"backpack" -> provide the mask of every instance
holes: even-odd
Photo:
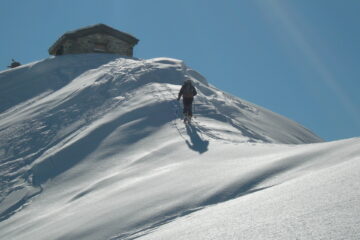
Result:
[[[183,87],[183,96],[189,98],[193,97],[194,95],[194,87],[190,84],[185,84]]]

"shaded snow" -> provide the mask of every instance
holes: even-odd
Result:
[[[290,235],[303,239],[336,237],[331,228],[339,229],[340,233],[350,237],[359,232],[357,225],[348,232],[341,219],[351,220],[358,205],[358,188],[354,184],[359,176],[355,174],[359,164],[359,138],[326,143],[308,130],[294,122],[260,107],[225,93],[209,84],[203,76],[185,65],[182,61],[168,58],[159,58],[147,60],[127,58],[106,54],[86,54],[51,58],[0,73],[1,104],[0,109],[0,169],[1,173],[0,238],[9,239],[132,239],[138,237],[149,239],[228,239],[264,239],[259,231],[279,239],[288,239]],[[199,93],[195,100],[195,119],[192,125],[186,127],[180,119],[182,106],[176,99],[181,83],[187,78],[192,79]],[[313,227],[313,222],[327,218],[329,214],[335,217],[334,221],[319,223]],[[290,221],[293,231],[280,228]],[[329,196],[333,196],[333,201],[324,201]]]
[[[281,184],[276,181],[272,184],[261,185],[255,191],[246,195],[202,209],[192,214],[181,217],[150,232],[145,231],[140,234],[145,236],[137,239],[184,239],[189,240],[196,239],[358,239],[359,235],[360,221],[359,215],[360,211],[360,188],[357,183],[360,179],[360,157],[360,142],[358,138],[344,142],[338,142],[327,144],[332,150],[326,153],[315,153],[319,155],[310,159],[313,163],[320,164],[323,168],[314,169],[314,165],[307,166],[308,174],[300,173],[297,178],[287,180]],[[338,159],[336,165],[328,165],[329,157],[334,163],[334,159]],[[293,162],[292,159],[286,159],[287,164]],[[305,152],[298,157],[306,155],[307,148]],[[294,172],[286,175],[294,176]]]

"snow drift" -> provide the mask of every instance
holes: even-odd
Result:
[[[264,239],[265,233],[274,238],[286,239],[293,236],[304,239],[344,236],[349,238],[359,233],[358,221],[355,215],[359,205],[359,191],[357,187],[360,150],[358,138],[327,143],[300,125],[270,111],[225,93],[208,83],[205,78],[177,59],[161,58],[142,60],[107,54],[84,54],[51,58],[0,73],[0,168],[1,174],[0,197],[0,237],[6,239],[230,239]],[[181,120],[181,103],[175,101],[181,84],[187,77],[192,80],[199,93],[195,101],[195,117],[193,125],[185,126]],[[288,223],[292,224],[292,230],[280,228]],[[350,229],[344,224],[352,221],[355,225]],[[333,220],[320,222],[330,216]],[[326,201],[328,196],[332,196],[332,201]]]

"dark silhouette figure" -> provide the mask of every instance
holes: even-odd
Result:
[[[186,80],[182,86],[178,95],[177,101],[178,100],[179,101],[182,95],[183,99],[183,103],[184,107],[183,109],[183,113],[186,119],[187,117],[188,121],[190,121],[193,114],[192,111],[192,105],[194,97],[195,96],[197,95],[197,92],[195,88],[192,84],[192,81],[190,80]]]
[[[12,58],[12,63],[8,66],[6,67],[11,68],[15,68],[19,66],[21,66],[20,62],[18,62],[13,59]]]

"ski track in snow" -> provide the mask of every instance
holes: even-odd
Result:
[[[172,125],[176,128],[180,135],[187,142],[191,139],[185,137],[188,136],[187,131],[189,131],[189,128],[199,132],[201,136],[201,139],[207,141],[211,139],[214,140],[221,140],[224,142],[229,142],[214,134],[211,133],[210,129],[206,128],[206,125],[200,125],[199,122],[193,119],[191,125],[185,125],[182,121],[182,106],[180,103],[181,99],[179,102],[176,101],[179,89],[177,89],[179,85],[181,86],[183,82],[178,80],[177,85],[172,85],[156,83],[152,88],[153,90],[152,94],[154,98],[158,100],[158,102],[171,102],[172,106],[172,113],[176,118],[172,121]],[[185,67],[182,67],[182,72],[184,76],[188,76],[186,72]],[[147,63],[144,68],[151,69],[151,65],[150,67]],[[209,138],[207,139],[203,138],[205,134]],[[233,143],[235,141],[229,141]]]
[[[1,92],[0,96],[6,100],[0,102],[0,239],[169,239],[168,232],[185,231],[183,221],[189,219],[198,224],[203,214],[216,215],[216,211],[227,211],[228,208],[239,211],[249,203],[252,207],[262,202],[257,202],[257,196],[263,196],[289,185],[293,195],[306,188],[301,180],[334,167],[359,160],[359,139],[345,140],[331,143],[321,143],[322,140],[300,125],[272,112],[223,92],[208,84],[203,76],[188,67],[179,59],[159,58],[149,60],[123,58],[112,54],[62,56],[27,65],[17,70],[9,70],[0,73],[0,89],[9,89]],[[191,124],[186,125],[182,121],[182,104],[175,99],[184,79],[190,78],[199,92],[194,101],[194,117]],[[225,236],[223,239],[238,239],[240,235],[225,235],[232,226],[229,222],[218,236]],[[199,239],[199,233],[193,229],[188,239]],[[227,212],[229,218],[241,221],[241,217]],[[227,204],[235,201],[239,204],[240,210]],[[254,198],[255,200],[244,205],[243,201]],[[256,219],[262,219],[261,213],[256,212]],[[224,224],[214,221],[212,226]],[[300,231],[311,232],[311,227]],[[203,239],[212,239],[210,234]],[[277,198],[271,194],[266,198]]]

